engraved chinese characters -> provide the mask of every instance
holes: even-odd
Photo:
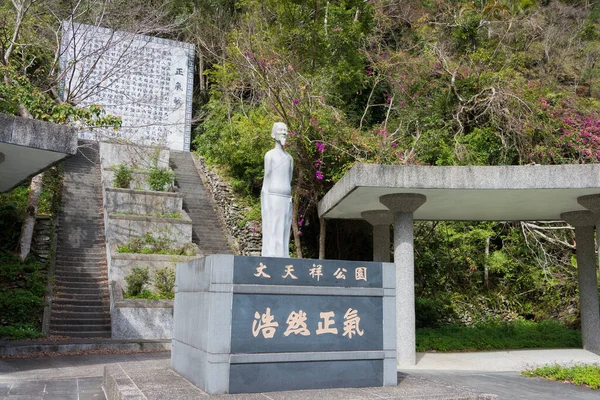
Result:
[[[289,243],[292,215],[292,208],[291,185],[293,166],[293,159],[283,148],[286,141],[288,132],[287,127],[284,123],[278,122],[273,125],[271,135],[275,142],[275,147],[266,153],[264,159],[264,177],[261,195],[262,237],[262,256],[273,257],[282,257],[289,258]]]
[[[80,138],[95,139],[104,136],[119,137],[140,144],[160,143],[172,149],[189,151],[191,123],[191,100],[193,81],[193,68],[194,48],[190,44],[80,24],[65,24],[63,30],[61,66],[63,70],[65,97],[69,95],[69,100],[83,106],[94,104],[102,105],[108,113],[122,117],[122,128],[117,131],[107,130],[81,131]]]
[[[255,319],[252,324],[252,333],[254,337],[259,337],[262,333],[262,338],[271,339],[275,336],[279,323],[275,320],[275,316],[271,314],[271,310],[268,306],[264,313],[255,312],[254,317]],[[287,337],[291,334],[306,336],[312,335],[307,326],[307,313],[302,310],[297,311],[292,311],[286,319],[287,328],[283,335]],[[365,331],[360,329],[360,318],[358,314],[358,310],[348,308],[344,315],[343,330],[343,335],[351,340],[354,335],[363,336]],[[318,329],[314,330],[316,335],[330,334],[337,335],[338,331],[336,324],[334,311],[319,312]]]
[[[309,277],[319,282],[324,275],[323,266],[320,264],[313,263],[311,267],[307,268],[307,273]],[[268,265],[259,261],[259,265],[254,268],[256,272],[252,275],[259,278],[271,279],[271,275],[267,271]],[[355,281],[367,281],[367,267],[363,266],[358,266],[354,268],[354,274],[350,276],[353,277]],[[297,273],[293,264],[285,265],[284,274],[280,275],[284,279],[299,279],[294,273]],[[331,275],[338,280],[346,280],[346,273],[348,273],[348,268],[337,268]]]

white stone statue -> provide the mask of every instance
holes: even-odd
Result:
[[[292,208],[291,185],[293,166],[293,159],[283,148],[289,131],[285,123],[277,122],[272,127],[271,135],[275,141],[275,147],[266,153],[264,159],[264,179],[261,194],[262,236],[262,256],[273,257],[289,257],[289,244],[292,215]]]

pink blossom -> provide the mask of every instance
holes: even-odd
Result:
[[[322,180],[323,178],[323,176],[320,170],[317,170],[316,173],[316,177],[318,180]]]

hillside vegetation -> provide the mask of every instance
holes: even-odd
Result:
[[[25,106],[36,117],[66,122],[83,117],[91,123],[104,115],[95,108],[82,117],[55,97],[59,72],[56,58],[60,21],[65,18],[195,43],[197,50],[194,144],[196,150],[231,179],[240,196],[255,205],[262,182],[263,154],[272,146],[269,131],[274,121],[284,121],[291,131],[288,149],[295,159],[294,182],[293,249],[297,257],[318,257],[320,226],[315,207],[325,192],[356,162],[408,165],[501,165],[595,163],[600,159],[599,2],[580,0],[419,0],[260,0],[90,1],[73,4],[57,0],[18,0],[0,5],[0,46],[5,80],[0,85],[0,110],[16,113]],[[425,222],[416,224],[416,284],[419,325],[430,327],[449,322],[471,324],[483,320],[558,319],[574,327],[579,324],[573,228],[561,222],[493,222],[473,223]],[[369,259],[371,250],[368,224],[329,221],[325,253],[327,258]],[[20,20],[18,4],[31,4]],[[17,25],[22,24],[16,41],[11,41]]]
[[[315,206],[324,193],[356,162],[410,165],[509,165],[599,162],[600,122],[598,75],[600,4],[587,1],[385,1],[284,1],[270,0],[239,3],[207,73],[210,85],[195,141],[198,150],[210,162],[224,167],[241,193],[256,198],[261,186],[262,155],[271,145],[268,130],[275,119],[285,121],[292,131],[289,148],[295,159],[294,243],[297,256],[314,257],[318,254],[319,225]],[[416,224],[416,277],[420,326],[433,326],[446,322],[474,323],[478,321],[557,318],[573,327],[579,325],[573,229],[563,223],[531,222],[523,223],[501,222],[467,223],[429,222]],[[368,225],[329,222],[326,257],[368,259],[371,253]]]

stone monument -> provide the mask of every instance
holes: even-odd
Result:
[[[173,370],[209,394],[269,392],[273,391],[397,385],[395,271],[394,264],[369,262],[258,257],[241,257],[230,255],[211,255],[177,265],[171,364]]]
[[[106,137],[117,137],[140,145],[160,144],[175,150],[189,151],[192,113],[192,95],[194,64],[194,48],[191,44],[88,25],[64,21],[61,46],[61,58],[62,90],[64,99],[82,106],[97,104],[103,106],[106,112],[122,118],[122,127],[117,131],[110,129],[96,129],[92,132],[81,130],[80,139],[102,139]]]
[[[264,159],[264,177],[261,195],[262,237],[262,256],[271,257],[280,257],[289,258],[289,244],[292,214],[291,182],[293,167],[293,159],[283,148],[287,139],[288,131],[286,124],[277,121],[272,128],[271,135],[275,142],[275,147],[266,153]]]

